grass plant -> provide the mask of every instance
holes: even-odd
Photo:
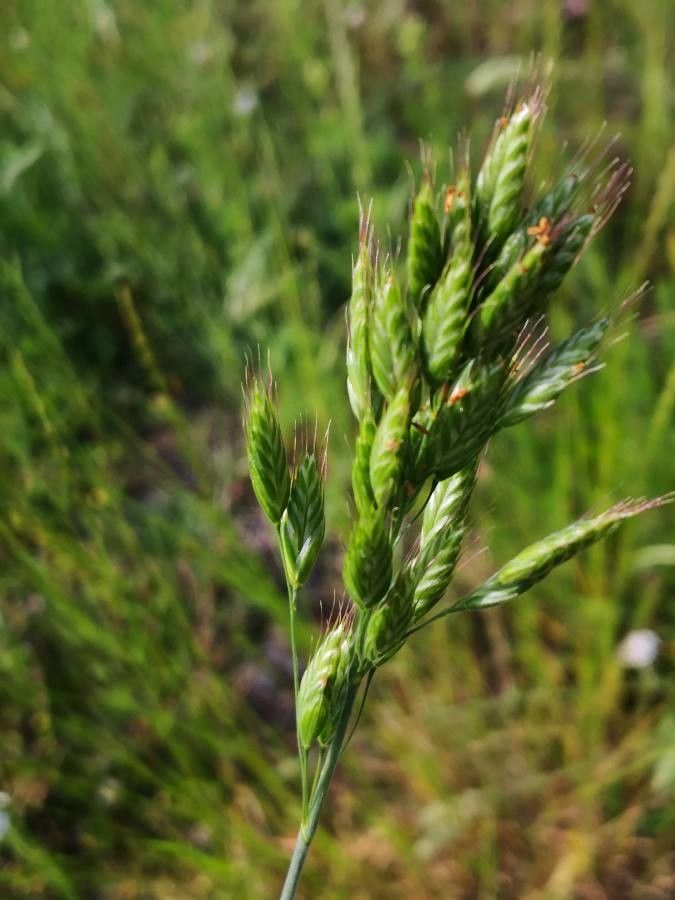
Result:
[[[668,502],[671,497],[623,501],[601,513],[589,515],[527,547],[465,597],[432,614],[450,586],[468,525],[468,510],[478,470],[492,436],[551,406],[563,391],[597,369],[597,353],[613,323],[611,315],[596,319],[550,349],[542,324],[558,288],[587,245],[609,219],[627,189],[631,170],[614,159],[606,163],[593,143],[545,193],[531,195],[534,141],[545,107],[545,92],[536,87],[501,115],[477,175],[473,179],[467,144],[457,151],[452,183],[434,192],[429,161],[412,208],[405,283],[401,285],[397,255],[377,244],[368,215],[362,213],[348,312],[347,388],[358,431],[351,469],[355,520],[345,555],[343,574],[348,600],[339,602],[299,681],[299,661],[294,635],[299,593],[314,564],[325,535],[323,467],[318,465],[316,444],[296,450],[290,469],[273,403],[272,379],[256,373],[247,392],[246,439],[252,485],[261,507],[276,530],[288,588],[297,737],[302,789],[302,819],[280,900],[293,900],[335,768],[356,726],[376,671],[398,653],[411,636],[452,613],[484,609],[510,601],[532,588],[559,565],[616,530],[624,520]],[[359,710],[350,730],[355,703]]]

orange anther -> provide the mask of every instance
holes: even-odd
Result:
[[[449,186],[445,192],[444,209],[447,214],[452,208],[455,196],[458,194],[457,188],[455,186]]]
[[[454,389],[449,398],[448,403],[451,405],[453,405],[465,397],[468,393],[468,389],[466,388],[459,387]]]
[[[539,243],[546,247],[549,244],[551,239],[550,235],[551,229],[551,224],[549,219],[545,216],[540,218],[539,222],[535,225],[528,227],[527,231],[528,235],[535,237]]]

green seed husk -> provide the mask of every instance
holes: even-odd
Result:
[[[540,308],[543,308],[544,304],[548,297],[556,291],[579,255],[590,236],[595,222],[595,215],[588,214],[574,219],[561,229],[561,234],[553,242],[544,264],[542,273],[537,286],[538,292],[541,299]]]
[[[414,202],[407,256],[408,290],[408,299],[412,306],[420,306],[426,290],[432,287],[439,275],[443,265],[443,258],[440,229],[435,207],[435,200],[430,179],[425,177]]]
[[[251,481],[257,500],[267,517],[274,525],[278,525],[288,502],[290,491],[290,476],[284,443],[271,395],[271,389],[265,386],[260,378],[255,378],[248,395],[247,412],[245,426],[248,464]]]
[[[493,252],[500,247],[520,218],[525,177],[532,141],[536,116],[534,102],[524,102],[512,115],[502,134],[499,158],[494,177],[494,186],[490,201],[487,222],[487,229]]]
[[[286,573],[292,586],[298,588],[305,582],[311,571],[323,542],[325,530],[323,478],[313,453],[305,455],[293,478],[287,506],[281,519],[279,532]]]
[[[528,225],[536,225],[543,217],[552,222],[557,221],[568,212],[578,192],[581,181],[581,176],[571,172],[563,178],[545,195],[534,205],[528,217]]]
[[[609,318],[603,318],[590,326],[580,329],[566,341],[551,350],[536,364],[526,376],[516,383],[510,393],[499,426],[506,427],[514,425],[533,414],[551,406],[566,387],[584,375],[600,344],[608,329],[610,322]]]
[[[350,537],[343,565],[343,579],[350,597],[355,604],[363,608],[370,608],[383,598],[390,585],[392,574],[392,547],[382,512],[372,509],[365,512],[359,517]]]
[[[310,660],[301,681],[298,693],[296,710],[299,742],[304,749],[309,750],[315,743],[328,744],[333,735],[348,683],[351,653],[348,629],[344,623],[339,623],[323,637]]]
[[[506,367],[501,360],[488,364],[472,359],[463,369],[452,389],[439,395],[438,404],[431,421],[428,436],[422,441],[421,450],[414,464],[414,483],[418,483],[431,476],[438,480],[443,480],[472,464],[498,426],[499,418],[505,402]]]
[[[369,408],[371,375],[369,359],[368,338],[369,319],[374,281],[374,275],[370,249],[367,225],[362,224],[358,254],[352,270],[352,292],[348,305],[347,385],[350,403],[355,416],[359,421]]]
[[[458,604],[457,609],[480,609],[508,601],[524,593],[545,577],[552,569],[570,559],[582,550],[616,530],[624,520],[667,502],[670,498],[662,498],[652,501],[625,501],[595,517],[583,518],[537,542],[526,548],[469,596]]]
[[[370,455],[370,479],[373,492],[378,507],[384,508],[397,488],[402,470],[406,438],[408,433],[410,416],[411,385],[403,385],[397,392],[391,403],[385,410],[377,428]]]
[[[393,273],[385,271],[381,274],[375,289],[370,328],[370,353],[372,370],[376,382],[383,396],[390,402],[398,388],[414,373],[415,359],[415,350],[405,302],[398,282]]]
[[[450,378],[461,349],[461,345],[468,322],[467,312],[471,296],[473,257],[468,173],[464,172],[453,203],[458,207],[453,229],[451,258],[439,280],[430,295],[423,318],[423,343],[426,368],[433,383],[438,384]]]
[[[473,326],[473,342],[477,347],[499,348],[511,339],[532,312],[539,280],[546,256],[549,251],[549,245],[536,241],[509,269],[480,307]]]
[[[369,409],[364,415],[360,423],[355,444],[354,457],[352,467],[352,486],[354,499],[357,511],[361,514],[375,505],[375,499],[370,480],[370,458],[376,430],[376,425],[372,413]]]
[[[362,653],[367,666],[377,668],[390,659],[401,647],[405,641],[407,630],[413,620],[413,589],[411,579],[402,572],[385,599],[378,606],[369,618],[363,643]]]

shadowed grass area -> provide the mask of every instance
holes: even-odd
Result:
[[[374,220],[394,223],[392,247],[404,232],[421,138],[435,154],[441,180],[458,130],[470,127],[477,159],[500,109],[505,86],[533,51],[556,59],[550,110],[538,146],[544,180],[602,127],[637,170],[619,213],[577,267],[554,308],[553,336],[623,298],[647,277],[655,283],[598,372],[532,423],[495,438],[478,483],[479,507],[460,575],[470,589],[526,543],[621,495],[654,495],[673,488],[675,373],[672,103],[667,42],[674,18],[668,2],[420,3],[258,2],[10,2],[0,15],[0,784],[11,826],[0,842],[0,893],[10,898],[269,898],[282,880],[298,813],[286,610],[271,537],[254,508],[243,458],[240,411],[244,354],[270,356],[280,383],[282,424],[289,433],[302,409],[316,409],[320,431],[332,420],[327,505],[331,546],[304,598],[304,648],[331,607],[348,520],[348,446],[353,429],[344,386],[344,312],[361,198],[373,197]],[[373,683],[373,698],[347,754],[308,867],[303,896],[339,898],[666,898],[672,894],[674,756],[673,661],[674,513],[670,507],[593,549],[507,609],[440,623],[412,643]],[[635,628],[653,628],[663,641],[655,665],[634,672],[621,665],[616,647]],[[488,529],[495,559],[481,552]]]

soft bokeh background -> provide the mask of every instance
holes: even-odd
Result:
[[[344,313],[360,196],[374,199],[375,220],[394,243],[405,228],[411,185],[419,169],[418,139],[434,148],[441,172],[459,129],[469,127],[478,159],[516,66],[537,51],[557,61],[549,115],[538,147],[541,177],[551,175],[604,120],[637,171],[623,208],[571,276],[554,307],[551,330],[558,336],[650,278],[654,286],[602,373],[570,390],[551,412],[494,440],[482,475],[472,536],[456,590],[472,585],[525,543],[623,495],[656,494],[674,487],[675,279],[672,4],[665,0],[512,0],[508,2],[217,0],[4,0],[0,25],[0,892],[3,897],[134,899],[273,898],[282,878],[298,816],[285,599],[270,534],[253,503],[242,454],[240,381],[247,347],[272,357],[286,429],[304,412],[322,428],[332,419],[328,505],[330,540],[304,600],[303,648],[307,649],[339,582],[341,545],[348,528],[347,473],[352,424],[344,392]],[[664,900],[675,895],[674,516],[668,508],[634,522],[507,609],[441,623],[415,640],[378,676],[361,726],[346,755],[305,875],[303,898],[547,898]],[[650,629],[662,640],[654,663],[631,669],[617,648],[634,629]]]

